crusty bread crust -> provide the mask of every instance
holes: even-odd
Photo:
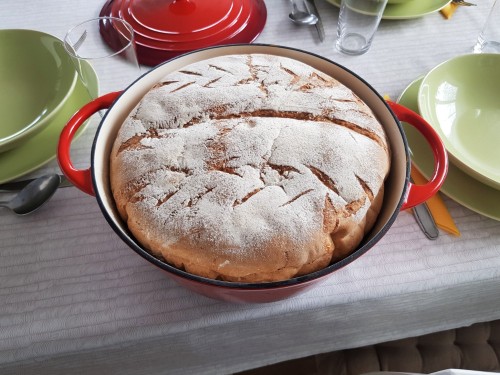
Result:
[[[199,62],[166,76],[141,100],[120,129],[110,157],[111,187],[118,211],[132,233],[143,246],[155,256],[190,273],[209,278],[245,282],[265,282],[283,280],[319,270],[351,253],[373,225],[382,205],[385,179],[390,168],[390,151],[384,130],[367,106],[350,90],[334,79],[298,61],[278,56],[254,54],[225,56]]]

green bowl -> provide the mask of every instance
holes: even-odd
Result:
[[[38,31],[17,29],[0,30],[0,95],[0,152],[15,148],[45,128],[60,109],[75,87],[77,77],[77,73],[71,58],[65,50],[63,42],[55,37]]]
[[[450,156],[450,161],[469,175],[494,188],[500,189],[500,54],[470,54],[453,58],[435,67],[424,77],[418,93],[418,104],[420,113],[435,129],[441,137]]]

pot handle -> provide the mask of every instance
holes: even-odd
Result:
[[[406,122],[415,127],[425,138],[431,147],[433,153],[435,166],[433,174],[429,181],[423,185],[416,185],[409,181],[406,199],[401,208],[403,210],[411,208],[426,201],[438,192],[445,180],[448,170],[448,155],[445,146],[437,133],[421,116],[409,109],[399,104],[388,101],[390,107],[396,115],[399,120]]]
[[[80,170],[75,168],[70,157],[70,148],[72,140],[80,126],[94,114],[103,109],[109,108],[116,99],[122,92],[111,92],[93,100],[84,106],[74,114],[62,130],[59,139],[57,152],[58,162],[61,169],[71,183],[84,192],[93,196],[95,195],[92,182],[91,167]]]

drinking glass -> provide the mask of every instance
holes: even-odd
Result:
[[[126,89],[131,84],[140,76],[141,72],[136,53],[133,28],[125,21],[119,18],[111,17],[100,17],[85,21],[69,29],[64,39],[64,45],[73,61],[81,81],[89,94],[89,101],[95,99],[101,95]],[[96,128],[101,121],[105,111],[104,109],[91,116],[85,124],[85,128]],[[80,146],[71,148],[72,159],[77,161],[74,167],[79,168],[86,167],[87,162],[79,156]],[[89,142],[88,137],[83,137],[82,144]],[[85,129],[81,126],[80,130]]]
[[[495,0],[485,23],[477,39],[477,41],[473,49],[474,53],[500,53],[500,0]]]
[[[341,3],[338,23],[336,47],[340,52],[351,55],[359,55],[367,52],[370,47],[386,6],[388,0],[342,0]]]
[[[140,76],[140,67],[137,60],[133,28],[125,21],[119,18],[111,17],[97,17],[83,22],[71,28],[66,34],[64,41],[64,45],[74,62],[81,80],[88,89],[91,100],[100,94],[123,90]],[[99,91],[94,90],[98,83]]]

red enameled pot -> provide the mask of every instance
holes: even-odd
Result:
[[[287,298],[302,291],[355,260],[376,244],[391,227],[400,211],[422,203],[438,192],[445,179],[448,168],[447,152],[435,130],[417,114],[399,104],[387,102],[364,80],[344,67],[322,57],[303,51],[286,47],[252,44],[212,47],[183,55],[157,66],[142,76],[122,92],[106,94],[87,104],[72,117],[61,133],[58,148],[58,161],[63,172],[74,185],[88,194],[95,195],[102,212],[112,228],[127,245],[148,261],[164,270],[178,283],[198,293],[214,298],[236,302],[268,302]],[[284,281],[264,283],[240,283],[208,279],[187,273],[157,259],[142,247],[130,233],[117,212],[109,185],[109,156],[117,131],[130,112],[152,86],[167,74],[197,61],[224,55],[250,53],[271,54],[292,58],[310,65],[337,79],[352,90],[367,103],[384,127],[390,143],[392,152],[391,169],[386,183],[383,207],[372,230],[354,252],[346,258],[316,272]],[[426,185],[415,185],[409,179],[411,163],[407,141],[399,120],[409,123],[421,132],[432,148],[435,162],[434,173]],[[91,152],[91,166],[87,169],[75,169],[70,158],[70,144],[77,130],[91,115],[102,109],[107,109],[97,130]]]

